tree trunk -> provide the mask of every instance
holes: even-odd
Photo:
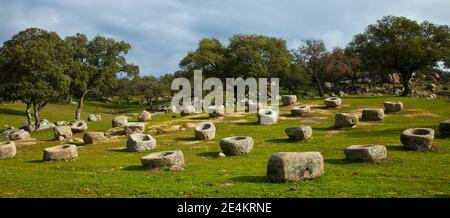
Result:
[[[80,120],[81,118],[81,113],[84,103],[84,98],[87,93],[88,92],[86,92],[82,94],[79,99],[75,115],[75,120]]]
[[[33,101],[33,106],[35,118],[35,126],[34,130],[38,130],[40,126],[41,123],[40,112],[42,109],[46,104],[46,102],[45,101],[36,103],[37,102]],[[31,128],[30,129],[31,131]]]
[[[321,98],[324,94],[323,90],[322,85],[318,77],[314,76],[314,80],[316,81],[316,85],[319,93],[319,95]]]
[[[411,95],[411,88],[409,83],[412,75],[412,73],[401,73],[401,76],[402,84],[404,88],[404,90],[402,94],[403,97],[407,97],[410,93]]]
[[[26,102],[26,111],[25,111],[27,119],[27,124],[30,126],[32,122],[32,113],[31,115],[32,102],[30,101],[28,102]]]

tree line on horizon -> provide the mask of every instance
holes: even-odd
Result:
[[[325,94],[324,83],[336,84],[345,79],[350,80],[353,88],[359,79],[368,77],[375,81],[383,81],[394,74],[399,75],[403,89],[402,96],[407,96],[411,93],[410,80],[415,73],[427,73],[439,71],[442,65],[448,69],[450,62],[450,28],[446,25],[439,25],[428,22],[419,23],[404,17],[387,16],[367,27],[363,33],[357,34],[345,48],[335,48],[328,50],[321,39],[307,39],[297,48],[288,50],[285,39],[260,35],[235,34],[231,37],[226,45],[214,38],[201,39],[196,50],[188,52],[179,64],[180,69],[172,74],[166,74],[158,78],[153,76],[139,76],[139,66],[127,62],[126,56],[131,47],[129,43],[102,36],[97,36],[89,40],[86,35],[80,33],[62,39],[57,33],[35,28],[29,28],[18,33],[0,47],[0,100],[11,102],[22,101],[26,106],[25,112],[28,124],[33,124],[32,109],[34,113],[34,121],[37,130],[40,124],[40,112],[49,101],[71,101],[72,97],[78,100],[74,120],[80,120],[85,97],[90,97],[101,100],[108,96],[118,96],[130,105],[134,97],[139,96],[151,107],[160,99],[171,95],[170,86],[172,80],[177,77],[192,78],[193,70],[202,69],[204,77],[233,78],[241,77],[245,79],[251,77],[280,78],[280,86],[290,93],[295,92],[302,88],[315,89],[321,97]]]

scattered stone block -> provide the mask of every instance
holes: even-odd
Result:
[[[281,100],[284,106],[285,105],[291,105],[295,103],[296,103],[297,99],[297,96],[295,95],[283,95],[281,96]]]
[[[195,135],[197,139],[202,140],[206,140],[213,139],[215,136],[216,129],[213,123],[211,122],[202,122],[204,123],[199,123],[194,129]]]
[[[346,148],[344,150],[345,155],[347,160],[353,161],[370,162],[375,162],[386,158],[387,156],[387,150],[385,146],[379,145],[374,145],[370,144],[368,145],[353,145]]]
[[[278,121],[278,113],[275,111],[271,109],[260,109],[257,114],[258,122],[262,125],[272,125],[277,123]]]
[[[429,128],[411,128],[406,130],[401,134],[401,135],[400,139],[402,144],[409,150],[418,151],[425,151],[431,149],[433,145],[434,137],[434,130]]]
[[[83,137],[83,140],[85,144],[96,144],[102,142],[105,138],[105,136],[103,132],[86,132]]]
[[[342,99],[337,97],[329,97],[331,98],[326,98],[324,101],[324,105],[325,103],[326,107],[331,108],[335,108],[341,106],[342,102]]]
[[[138,118],[139,121],[143,122],[151,120],[152,116],[153,115],[149,112],[145,110],[143,110],[143,111],[139,113]]]
[[[155,170],[162,169],[166,168],[172,171],[176,171],[183,170],[184,168],[184,158],[183,154],[181,150],[177,150],[173,151],[166,151],[154,153],[152,153],[146,156],[142,157],[141,158],[141,162],[144,167],[151,170]]]
[[[71,129],[73,133],[77,133],[86,131],[88,128],[88,127],[87,123],[83,120],[78,120],[76,121],[72,124]]]
[[[54,130],[55,141],[56,140],[61,141],[71,139],[72,137],[72,131],[70,126],[56,126]]]
[[[312,135],[312,128],[309,126],[299,126],[295,127],[287,128],[285,131],[289,138],[293,140],[308,140]]]
[[[88,117],[88,121],[90,122],[94,122],[101,121],[101,115],[89,114]]]
[[[126,116],[116,116],[118,117],[114,117],[112,121],[112,127],[122,127],[127,125],[128,123],[128,117]]]
[[[252,137],[244,136],[236,136],[232,137],[229,137],[221,139],[220,144],[220,146],[223,152],[226,156],[236,156],[248,153],[253,149],[253,145],[254,143]]]
[[[140,133],[144,133],[145,129],[145,123],[139,122],[129,122],[131,123],[127,123],[124,127],[124,131],[125,129],[126,134]]]
[[[379,121],[384,119],[384,110],[382,109],[363,109],[362,114],[362,120],[367,121]]]
[[[335,115],[335,128],[340,128],[353,127],[357,125],[359,121],[359,120],[358,116],[354,114],[344,113],[339,113]]]
[[[321,153],[317,152],[280,152],[272,155],[268,161],[267,170],[267,176],[272,182],[276,182],[297,181],[318,178],[324,174],[324,162]]]
[[[156,148],[156,139],[154,139],[151,135],[147,134],[138,133],[134,133],[129,136],[127,142],[127,150],[133,152],[138,152],[142,151],[149,150]]]
[[[183,106],[181,109],[180,115],[183,116],[188,116],[194,114],[196,111],[195,107],[191,105],[187,106]]]
[[[224,105],[216,105],[214,106],[209,106],[207,109],[207,111],[210,117],[221,117],[225,115],[225,109]]]
[[[307,115],[310,111],[311,110],[310,106],[306,105],[302,105],[302,106],[295,107],[291,109],[291,115],[294,116],[302,116]]]
[[[384,102],[384,104],[385,112],[388,113],[398,112],[402,110],[403,108],[403,103],[401,102],[395,102],[387,101],[389,102]]]
[[[8,136],[11,138],[9,139],[14,141],[18,140],[29,139],[30,137],[30,133],[28,131],[21,129]]]
[[[78,158],[77,148],[76,145],[70,144],[66,144],[64,145],[60,145],[52,147],[46,148],[44,149],[43,160],[46,161],[67,161],[74,160]]]
[[[16,154],[16,146],[15,142],[11,141],[7,141],[5,142],[0,142],[0,159],[2,159],[13,158]]]

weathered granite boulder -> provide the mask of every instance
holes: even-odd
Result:
[[[147,134],[138,133],[134,133],[129,136],[127,142],[127,150],[133,152],[138,152],[142,151],[149,150],[156,148],[156,139],[154,139],[151,135]]]
[[[56,124],[54,125],[59,126],[70,126],[69,122],[65,121],[58,121],[54,123]]]
[[[272,125],[277,123],[278,121],[278,113],[275,111],[271,109],[260,109],[257,114],[258,122],[262,125]]]
[[[30,133],[22,129],[21,129],[16,132],[15,132],[9,136],[10,138],[10,140],[17,141],[15,140],[29,139],[30,137]]]
[[[127,123],[124,127],[125,132],[129,135],[129,134],[138,133],[143,133],[145,130],[145,123],[139,122],[129,122],[131,123]]]
[[[401,102],[393,102],[387,101],[389,102],[384,102],[384,106],[386,114],[387,113],[398,112],[402,110],[403,108],[403,103]]]
[[[363,109],[362,114],[362,120],[367,121],[379,121],[384,119],[384,110],[382,109]]]
[[[55,124],[51,123],[46,119],[42,119],[40,123],[40,125],[38,129],[36,130],[36,128],[35,123],[27,124],[29,123],[23,123],[19,125],[19,129],[21,129],[25,130],[29,132],[36,131],[40,131],[51,130],[55,127]]]
[[[340,128],[353,127],[357,125],[359,121],[359,120],[358,116],[354,114],[344,113],[339,113],[335,115],[335,128]]]
[[[63,140],[67,140],[72,138],[72,131],[70,126],[56,126],[54,130],[55,141],[56,140],[61,141]]]
[[[225,115],[225,109],[224,105],[216,105],[214,106],[209,106],[207,109],[207,111],[210,117],[221,117]]]
[[[86,132],[83,137],[83,140],[85,144],[96,144],[102,142],[105,138],[105,136],[103,132]]]
[[[326,98],[324,101],[324,105],[325,103],[326,107],[330,108],[334,108],[339,107],[342,103],[342,102],[341,98],[335,97],[329,97],[331,98]]]
[[[324,174],[324,162],[321,153],[317,152],[280,152],[272,155],[268,161],[267,170],[267,175],[269,179],[274,182],[297,181],[318,178]]]
[[[353,145],[346,148],[344,150],[345,155],[347,160],[354,161],[370,162],[374,162],[378,161],[387,157],[387,151],[386,146],[369,144],[370,145]]]
[[[252,137],[244,136],[235,136],[233,137],[229,137],[221,139],[220,144],[220,146],[223,152],[226,156],[235,156],[244,154],[248,153],[253,149],[253,145],[254,143]]]
[[[112,127],[119,127],[126,126],[128,123],[128,117],[126,116],[116,116],[118,117],[114,117],[112,121]]]
[[[296,103],[297,99],[297,96],[295,95],[283,95],[281,96],[281,100],[284,106],[285,105],[291,105],[295,103]]]
[[[44,161],[65,161],[74,160],[78,158],[77,148],[76,145],[70,144],[66,144],[64,145],[60,145],[52,147],[46,148],[44,149],[43,158]]]
[[[309,113],[311,109],[310,106],[306,105],[302,105],[302,106],[295,107],[291,109],[291,115],[294,116],[303,116]]]
[[[176,150],[174,151],[166,151],[154,153],[152,153],[146,156],[142,157],[141,158],[141,162],[145,168],[152,170],[164,169],[168,169],[172,171],[176,171],[183,170],[184,168],[184,158],[183,154],[181,150]]]
[[[429,128],[411,128],[406,130],[401,134],[401,135],[400,139],[402,144],[409,150],[420,151],[425,151],[431,149],[433,145],[434,137],[434,130]]]
[[[450,120],[445,120],[441,122],[440,123],[439,127],[440,135],[445,137],[446,136],[450,136]]]
[[[12,141],[8,141],[4,142],[0,142],[0,159],[13,158],[16,154],[16,146],[14,142]]]
[[[187,106],[183,106],[181,109],[180,115],[183,116],[187,116],[195,113],[196,111],[195,107],[191,105]]]
[[[202,122],[204,123],[199,123],[194,129],[195,135],[197,139],[202,140],[206,140],[213,139],[215,136],[216,129],[213,123],[211,122]]]
[[[73,133],[77,133],[86,131],[88,128],[88,127],[87,123],[83,120],[78,120],[76,121],[72,124],[71,129]]]
[[[139,121],[143,122],[151,120],[152,116],[153,115],[149,112],[145,110],[143,110],[143,111],[139,113],[138,118]]]
[[[19,130],[13,127],[8,127],[8,128],[4,130],[4,131],[0,133],[0,139],[7,138],[9,139],[11,137],[9,136],[13,134],[18,131],[19,131]]]
[[[90,122],[94,122],[101,121],[101,115],[89,114],[88,117],[88,121]]]
[[[295,127],[287,128],[285,131],[289,138],[293,140],[308,140],[312,135],[312,128],[309,126],[299,126]]]

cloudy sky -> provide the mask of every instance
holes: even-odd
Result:
[[[229,37],[237,33],[260,34],[285,38],[290,48],[298,46],[302,39],[309,38],[323,39],[329,48],[346,45],[356,33],[362,32],[366,26],[386,15],[404,16],[421,21],[427,20],[440,24],[450,24],[450,1],[446,0],[320,0],[313,1],[299,0],[151,0],[144,1],[132,0],[28,0],[0,0],[0,42],[8,40],[17,32],[29,27],[37,27],[57,32],[62,36],[72,35],[78,32],[85,33],[90,37],[100,34],[129,42],[132,47],[127,59],[140,66],[142,75],[160,75],[173,72],[178,69],[179,60],[190,50],[195,49],[199,39],[205,37],[214,37],[226,42]]]

